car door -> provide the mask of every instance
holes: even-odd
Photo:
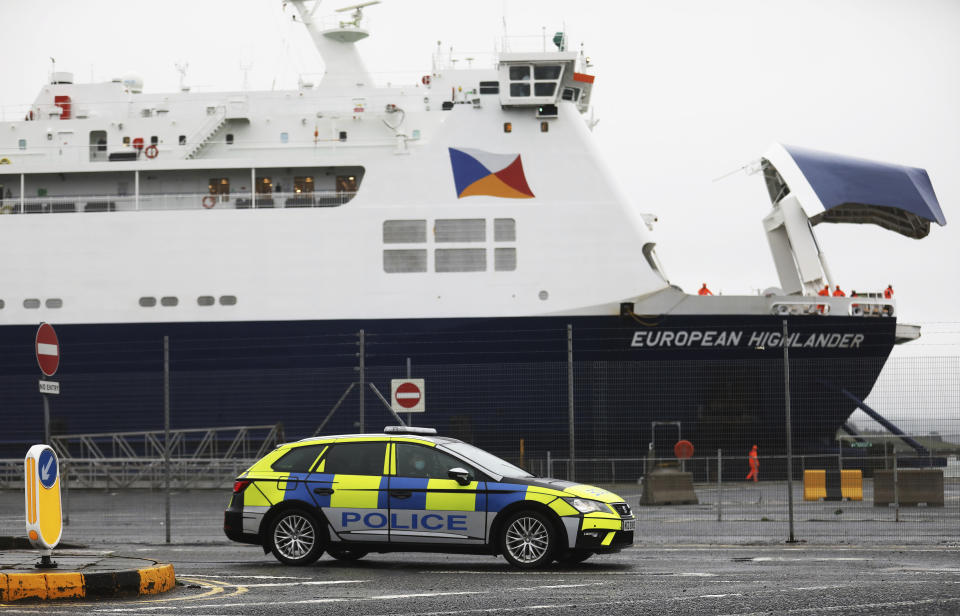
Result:
[[[484,491],[484,483],[475,469],[457,458],[434,447],[412,442],[396,441],[394,445],[394,473],[389,479],[390,541],[398,543],[424,542],[433,543],[477,544],[485,542],[486,497]],[[468,483],[463,485],[448,476],[449,469],[460,468],[468,472]]]
[[[386,455],[388,442],[384,440],[374,441],[336,442],[327,449],[310,478],[310,490],[317,505],[324,513],[335,536],[330,536],[333,541],[384,542],[388,540],[389,530],[387,498]]]

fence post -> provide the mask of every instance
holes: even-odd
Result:
[[[60,474],[61,472],[63,493],[62,495],[63,517],[63,523],[65,526],[69,526],[69,493],[68,470],[68,461],[65,459],[61,465]]]
[[[366,382],[365,377],[365,329],[359,330],[359,382],[360,386],[359,395],[359,433],[364,433],[365,389]]]
[[[722,521],[722,450],[718,448],[717,453],[717,480],[718,486],[717,490],[718,494],[717,499],[717,520],[718,522]]]
[[[787,479],[789,522],[789,534],[788,543],[794,543],[794,514],[792,472],[792,444],[790,386],[788,320],[783,318],[783,333],[782,344],[783,348],[785,404],[785,428],[787,459]]]
[[[568,404],[569,440],[569,451],[568,480],[575,481],[575,429],[574,406],[574,386],[573,363],[573,351],[572,324],[568,324],[567,329],[567,356],[568,378]]]
[[[899,522],[900,507],[898,489],[898,465],[897,460],[896,445],[894,444],[892,459],[893,467],[893,484],[895,507],[895,522]]]
[[[546,477],[550,478],[553,477],[552,464],[551,451],[548,450],[546,453]]]
[[[165,502],[164,506],[165,514],[165,540],[167,544],[171,543],[171,506],[170,483],[170,448],[169,444],[170,430],[170,385],[169,362],[169,337],[165,335],[163,339],[163,360],[164,414],[164,466]]]

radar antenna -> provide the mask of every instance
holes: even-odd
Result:
[[[370,0],[370,1],[337,9],[335,12],[343,12],[353,10],[352,16],[352,21],[343,21],[339,23],[341,28],[348,27],[352,27],[359,28],[363,16],[362,11],[363,8],[369,6],[379,4],[381,0]]]

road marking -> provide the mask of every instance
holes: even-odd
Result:
[[[244,584],[244,588],[277,587],[301,586],[312,585],[326,585],[349,584],[355,584],[364,583],[368,580],[334,580],[330,581],[306,581],[284,582],[260,583]]]
[[[955,598],[929,599],[924,599],[913,601],[904,601],[880,603],[850,604],[831,606],[821,606],[808,608],[788,609],[777,608],[777,613],[784,614],[793,614],[827,612],[855,610],[900,607],[912,607],[921,605],[955,603],[960,602],[960,597]],[[761,612],[727,614],[722,616],[760,616],[772,613],[766,610]]]
[[[391,600],[396,599],[419,598],[431,597],[448,596],[473,595],[482,594],[489,594],[489,591],[456,591],[453,592],[419,593],[406,594],[384,595],[373,596],[369,597],[357,598],[359,600]]]

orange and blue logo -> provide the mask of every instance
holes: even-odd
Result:
[[[528,185],[524,173],[520,154],[497,154],[474,149],[458,148],[448,148],[458,197],[477,196],[490,196],[506,198],[531,198],[535,197]]]

